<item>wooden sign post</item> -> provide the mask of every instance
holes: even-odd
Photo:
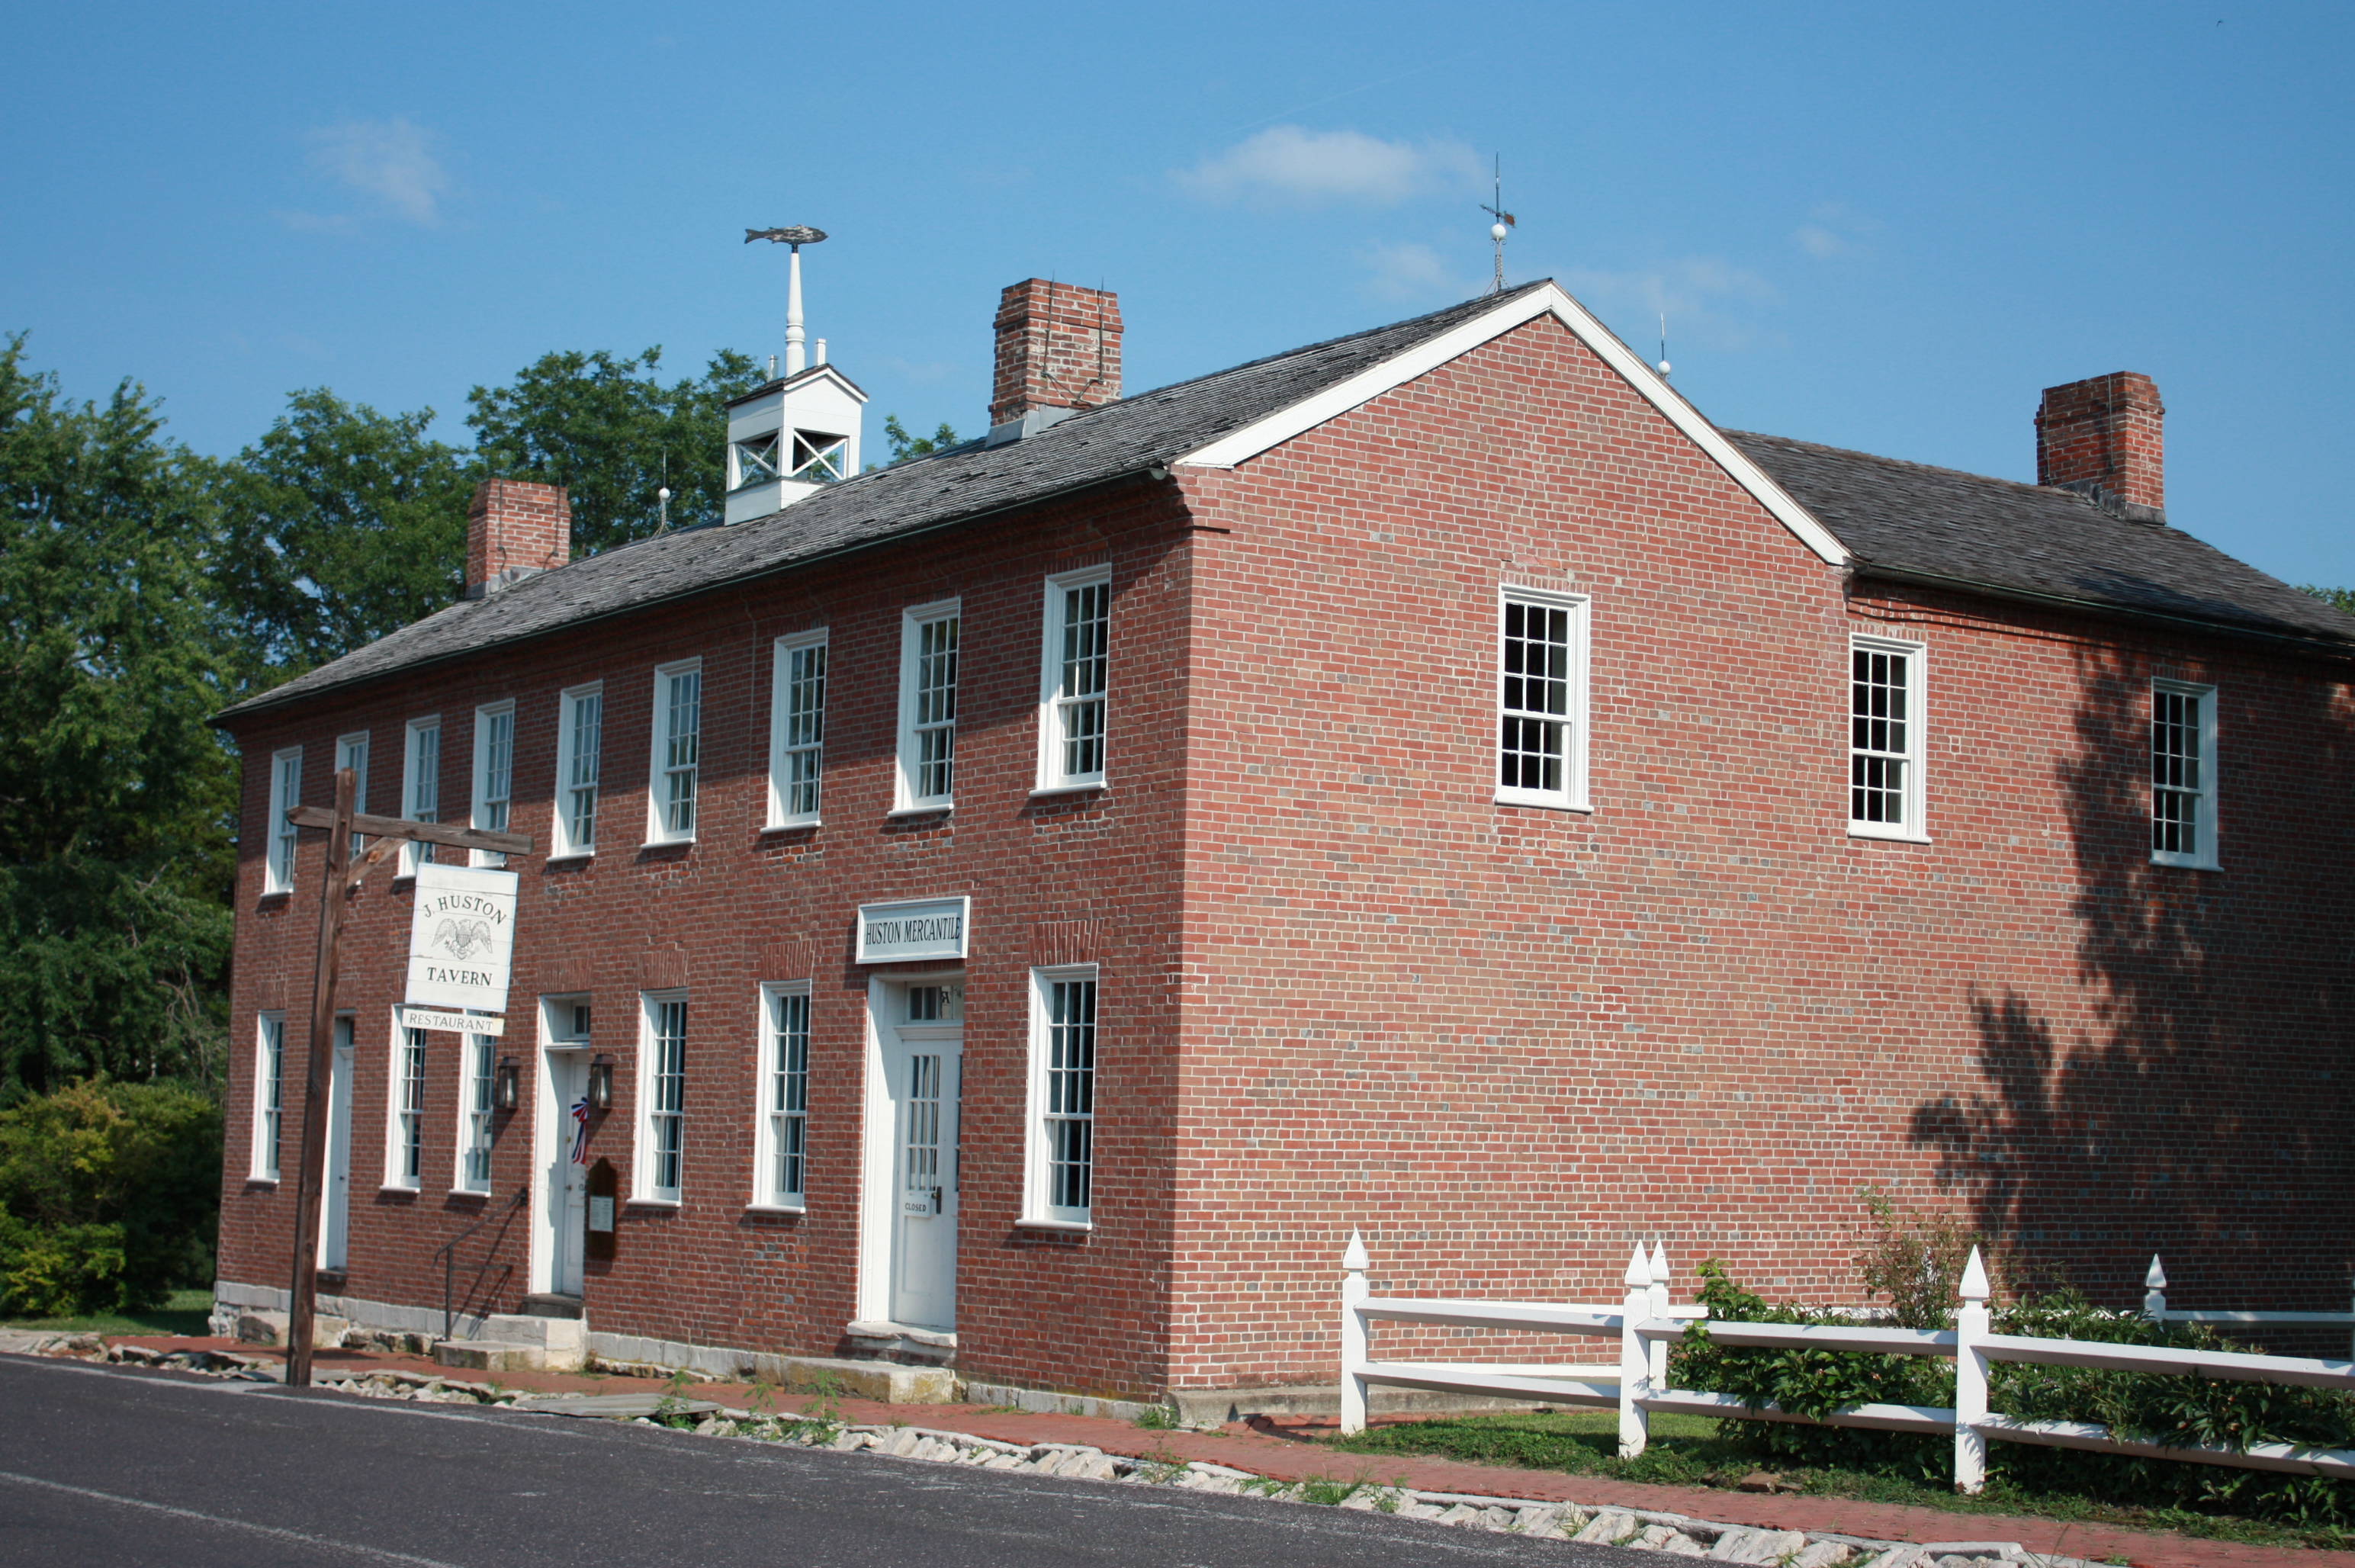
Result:
[[[318,1239],[333,1062],[334,994],[338,975],[345,904],[368,874],[406,842],[416,841],[510,853],[530,853],[533,839],[527,836],[356,814],[357,776],[353,769],[341,769],[335,774],[335,807],[293,806],[285,815],[295,827],[328,830],[302,1131],[297,1173],[294,1255],[289,1314],[286,1386],[305,1388],[311,1381],[315,1317]],[[375,839],[356,867],[350,863],[350,841],[356,832]]]

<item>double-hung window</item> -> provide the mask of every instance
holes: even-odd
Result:
[[[593,854],[595,844],[602,727],[602,683],[567,689],[559,698],[556,803],[553,815],[551,859]]]
[[[1047,580],[1038,787],[1041,791],[1093,787],[1105,782],[1105,762],[1110,576],[1106,568]]]
[[[677,1202],[681,1196],[683,1149],[684,1060],[687,999],[683,993],[650,993],[643,996],[638,1079],[639,1123],[636,1157],[634,1160],[634,1195],[638,1200]]]
[[[702,686],[700,659],[662,667],[655,672],[648,843],[687,842],[696,837]]]
[[[414,1190],[421,1186],[427,1031],[402,1026],[396,1016],[391,1031],[387,1168],[384,1185],[393,1189]]]
[[[826,689],[827,635],[824,630],[778,640],[774,650],[767,827],[774,827],[815,826],[819,817]]]
[[[496,1037],[465,1034],[463,1039],[455,1190],[466,1193],[488,1193],[491,1188]]]
[[[2215,688],[2158,679],[2152,684],[2150,730],[2152,861],[2160,864],[2211,869],[2218,866],[2215,819]]]
[[[272,755],[268,815],[265,826],[265,896],[290,892],[293,887],[297,830],[285,814],[300,801],[302,748],[294,747],[277,752]]]
[[[1588,810],[1587,676],[1590,602],[1582,596],[1508,587],[1499,593],[1497,665],[1497,736],[1496,799],[1499,804]]]
[[[280,1177],[282,1121],[285,1019],[283,1012],[264,1012],[259,1015],[253,1119],[253,1142],[250,1173],[257,1179],[274,1181]]]
[[[805,1202],[811,986],[806,982],[763,986],[758,1079],[760,1113],[755,1130],[755,1206],[799,1210]]]
[[[409,820],[432,823],[439,822],[439,786],[441,754],[441,724],[438,716],[411,720],[407,725],[403,766],[402,815]],[[400,874],[413,876],[418,863],[433,859],[433,847],[412,839],[403,844],[400,853]]]
[[[958,603],[948,602],[910,609],[903,616],[897,810],[910,813],[944,810],[953,806],[958,666],[961,617]]]
[[[1859,636],[1851,639],[1849,832],[1853,837],[1926,842],[1923,759],[1926,752],[1923,699],[1926,649],[1921,644]]]
[[[348,769],[355,773],[354,812],[360,815],[368,810],[368,764],[369,738],[368,732],[362,731],[339,737],[336,742],[336,767],[338,771]],[[350,857],[356,863],[360,857],[365,846],[364,837],[356,832],[351,836]]]
[[[504,832],[509,827],[515,733],[515,704],[508,701],[478,708],[475,717],[472,827],[477,829]],[[506,860],[503,851],[474,850],[471,863],[483,867],[503,867]]]
[[[1092,1223],[1094,1155],[1093,1123],[1096,1060],[1097,979],[1093,965],[1033,970],[1028,1129],[1027,1137],[1025,1223],[1080,1229]]]

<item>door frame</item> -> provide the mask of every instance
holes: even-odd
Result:
[[[890,1323],[892,1255],[899,1198],[897,1152],[898,1121],[885,1070],[885,1049],[900,1041],[891,1003],[911,986],[964,981],[964,966],[869,976],[864,1034],[864,1098],[860,1165],[860,1214],[856,1307],[858,1321],[873,1324]],[[962,1124],[962,1061],[956,1080],[959,1127]],[[962,1203],[956,1214],[959,1243],[962,1239]],[[956,1172],[961,1189],[963,1170]]]
[[[528,1290],[533,1294],[554,1294],[555,1227],[560,1222],[551,1212],[550,1170],[560,1157],[570,1135],[569,1110],[557,1091],[555,1067],[559,1058],[574,1058],[585,1062],[594,1049],[589,1040],[555,1040],[551,1009],[583,999],[579,993],[538,998],[537,1027],[539,1038],[533,1108]]]

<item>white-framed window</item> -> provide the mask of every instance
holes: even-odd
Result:
[[[755,1129],[754,1206],[799,1210],[805,1202],[811,987],[808,981],[763,985],[758,1066],[759,1108]]]
[[[642,1201],[677,1202],[681,1197],[683,1154],[684,1051],[687,997],[684,992],[642,993],[640,1048],[637,1076],[639,1115],[636,1150],[633,1162],[634,1200]]]
[[[488,1193],[491,1189],[496,1037],[465,1034],[462,1039],[462,1066],[458,1100],[457,1152],[454,1189],[465,1193]]]
[[[556,800],[553,813],[551,859],[592,855],[595,846],[602,731],[602,682],[563,690],[559,699]]]
[[[821,630],[778,639],[774,649],[767,827],[773,827],[813,826],[819,822],[829,635]]]
[[[1849,725],[1849,832],[1851,836],[1925,842],[1923,760],[1926,752],[1925,701],[1926,647],[1920,644],[1859,635],[1852,638]]]
[[[424,1093],[427,1044],[427,1031],[404,1027],[396,1009],[390,1030],[386,1170],[385,1187],[416,1191],[423,1183]]]
[[[653,736],[647,843],[690,842],[696,836],[701,705],[701,662],[696,659],[658,667],[655,677]]]
[[[272,755],[268,815],[264,827],[265,866],[264,896],[291,892],[293,885],[298,829],[285,816],[289,809],[300,804],[302,748],[298,746],[275,752]]]
[[[2160,679],[2152,681],[2150,730],[2152,858],[2153,863],[2203,869],[2217,868],[2215,688]]]
[[[264,1011],[258,1016],[257,1046],[250,1174],[257,1179],[275,1181],[280,1179],[283,1107],[285,1016],[282,1011]]]
[[[1495,800],[1502,804],[1579,810],[1588,809],[1587,683],[1590,601],[1583,596],[1515,587],[1500,588],[1497,603],[1497,697],[1499,716]]]
[[[956,705],[961,615],[959,603],[952,600],[906,610],[903,618],[896,810],[921,812],[948,809],[954,803]]]
[[[515,734],[515,704],[510,700],[477,708],[475,714],[473,771],[474,796],[471,825],[477,829],[504,832],[508,828],[511,802]],[[503,851],[471,850],[471,864],[481,867],[504,867],[506,858]]]
[[[1026,1140],[1025,1223],[1082,1227],[1091,1222],[1093,1178],[1093,1126],[1097,1031],[1097,972],[1093,965],[1033,969],[1028,1126]]]
[[[438,715],[410,720],[406,726],[402,781],[401,815],[408,820],[438,824],[442,724]],[[413,876],[418,863],[433,859],[433,846],[412,840],[404,843],[400,851],[400,874]]]
[[[1105,783],[1108,643],[1111,581],[1109,567],[1048,578],[1044,614],[1038,787],[1041,791],[1092,787]]]
[[[356,815],[368,811],[368,767],[369,739],[368,732],[361,731],[338,737],[336,745],[336,769],[350,769],[355,775],[354,811]],[[356,832],[351,837],[349,854],[356,863],[365,848],[365,837]]]

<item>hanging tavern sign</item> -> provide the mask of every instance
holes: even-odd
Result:
[[[861,905],[858,911],[856,963],[873,963],[965,958],[970,898],[961,897]]]
[[[463,1009],[496,1014],[506,1012],[519,879],[516,872],[425,863],[418,865],[405,1001],[416,1008]]]

